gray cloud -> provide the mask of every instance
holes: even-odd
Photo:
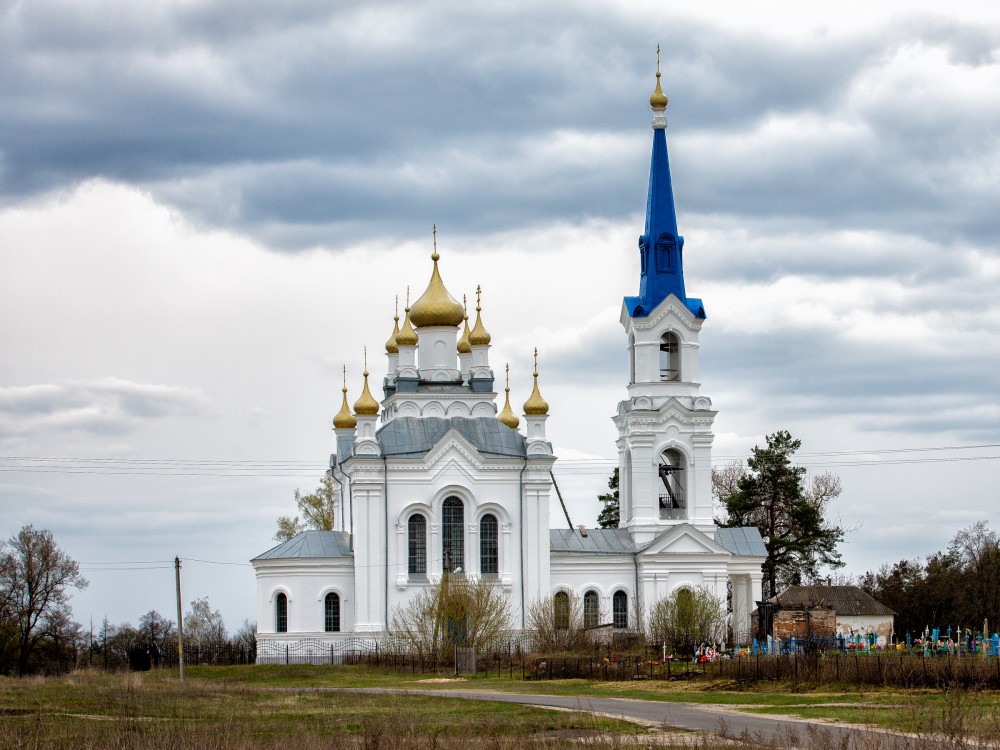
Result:
[[[550,220],[621,216],[635,209],[638,192],[634,177],[647,156],[642,145],[610,160],[591,154],[574,163],[565,152],[532,147],[563,132],[644,143],[645,92],[651,85],[648,29],[622,16],[582,8],[573,24],[547,5],[472,15],[449,5],[291,3],[279,10],[262,3],[212,2],[140,12],[124,3],[110,3],[106,16],[52,0],[13,5],[0,19],[7,43],[0,62],[9,73],[0,84],[0,161],[7,200],[98,176],[140,184],[210,225],[239,228],[280,246],[333,245],[363,236],[409,234],[433,217],[456,229],[480,232]],[[992,239],[998,234],[995,184],[958,184],[955,175],[993,153],[998,114],[956,94],[963,116],[921,111],[921,102],[904,98],[856,102],[858,87],[906,45],[935,45],[959,66],[991,66],[998,35],[984,29],[917,20],[857,37],[815,36],[805,40],[781,40],[729,33],[700,20],[664,18],[673,151],[685,211],[805,218],[837,229],[845,225],[908,228],[921,234]],[[853,133],[819,132],[790,138],[766,137],[748,150],[745,138],[777,115],[793,122],[804,114],[855,125]]]
[[[117,435],[133,430],[143,422],[172,418],[200,418],[210,414],[211,401],[196,389],[152,384],[141,384],[113,378],[88,381],[70,381],[54,384],[0,387],[1,438],[13,438],[48,431],[79,432],[101,435]]]

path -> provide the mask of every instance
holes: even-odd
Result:
[[[733,737],[748,736],[762,744],[786,747],[835,747],[839,750],[869,749],[876,747],[886,750],[903,750],[916,747],[924,748],[949,747],[945,742],[875,729],[833,724],[824,721],[750,714],[722,707],[695,704],[631,699],[521,694],[460,690],[425,690],[369,688],[317,688],[323,690],[379,694],[407,694],[502,702],[575,710],[614,716],[640,723]]]

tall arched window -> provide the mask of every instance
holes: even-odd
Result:
[[[570,612],[569,598],[567,592],[561,591],[555,594],[553,598],[554,622],[556,630],[569,630]]]
[[[592,589],[584,593],[583,605],[584,628],[596,627],[599,623],[599,600],[598,593]]]
[[[676,334],[672,332],[667,332],[662,335],[660,343],[660,379],[665,381],[680,380],[680,351],[679,340]]]
[[[681,453],[674,449],[667,449],[660,456],[658,469],[661,482],[659,498],[660,519],[682,519],[687,518],[687,510],[684,473],[684,459]]]
[[[325,609],[324,628],[325,632],[340,632],[340,598],[338,594],[330,592],[325,596]]]
[[[281,633],[287,632],[288,626],[288,611],[287,598],[284,593],[279,593],[276,598],[275,615],[275,631]]]
[[[458,497],[450,496],[444,501],[442,509],[442,557],[444,569],[452,573],[464,573],[464,510],[462,502]]]
[[[613,627],[616,629],[626,629],[628,626],[628,598],[626,592],[619,590],[613,594]]]
[[[495,578],[498,574],[498,522],[496,516],[492,514],[485,514],[480,521],[480,571],[483,576]]]
[[[427,571],[426,564],[427,557],[426,542],[426,518],[421,513],[414,513],[409,519],[407,524],[408,536],[408,572],[410,576],[421,577],[425,576]]]

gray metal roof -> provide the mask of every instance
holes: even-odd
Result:
[[[626,529],[604,529],[587,529],[587,536],[583,537],[578,530],[560,529],[550,529],[550,551],[574,554],[625,555],[633,555],[636,551],[636,547],[631,535]]]
[[[587,537],[582,537],[578,530],[560,529],[550,529],[550,543],[552,551],[574,554],[603,554],[607,555],[636,554],[637,547],[630,533],[624,529],[597,529],[587,529]],[[767,552],[757,527],[718,528],[715,541],[728,551],[737,556],[753,556],[766,557]]]
[[[833,609],[837,615],[847,616],[864,615],[887,616],[896,614],[893,610],[877,601],[866,592],[857,586],[832,586],[814,585],[812,586],[791,586],[768,601],[777,602],[782,609],[827,608]]]
[[[486,457],[515,457],[522,458],[526,456],[525,439],[521,434],[501,423],[494,417],[457,417],[449,418],[427,417],[399,417],[384,425],[376,434],[382,452],[386,457],[419,458],[427,454],[450,430],[454,430]]]
[[[716,530],[715,541],[736,556],[751,556],[766,557],[768,553],[759,531],[756,527],[721,527]]]
[[[350,545],[350,534],[346,532],[309,530],[301,533],[252,559],[255,560],[316,558],[346,558],[353,557],[353,552]]]

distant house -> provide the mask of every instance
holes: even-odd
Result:
[[[792,586],[766,601],[772,620],[772,635],[777,638],[786,639],[792,636],[799,638],[822,638],[826,637],[875,634],[881,644],[890,643],[894,630],[894,611],[876,600],[857,586],[815,586]]]

